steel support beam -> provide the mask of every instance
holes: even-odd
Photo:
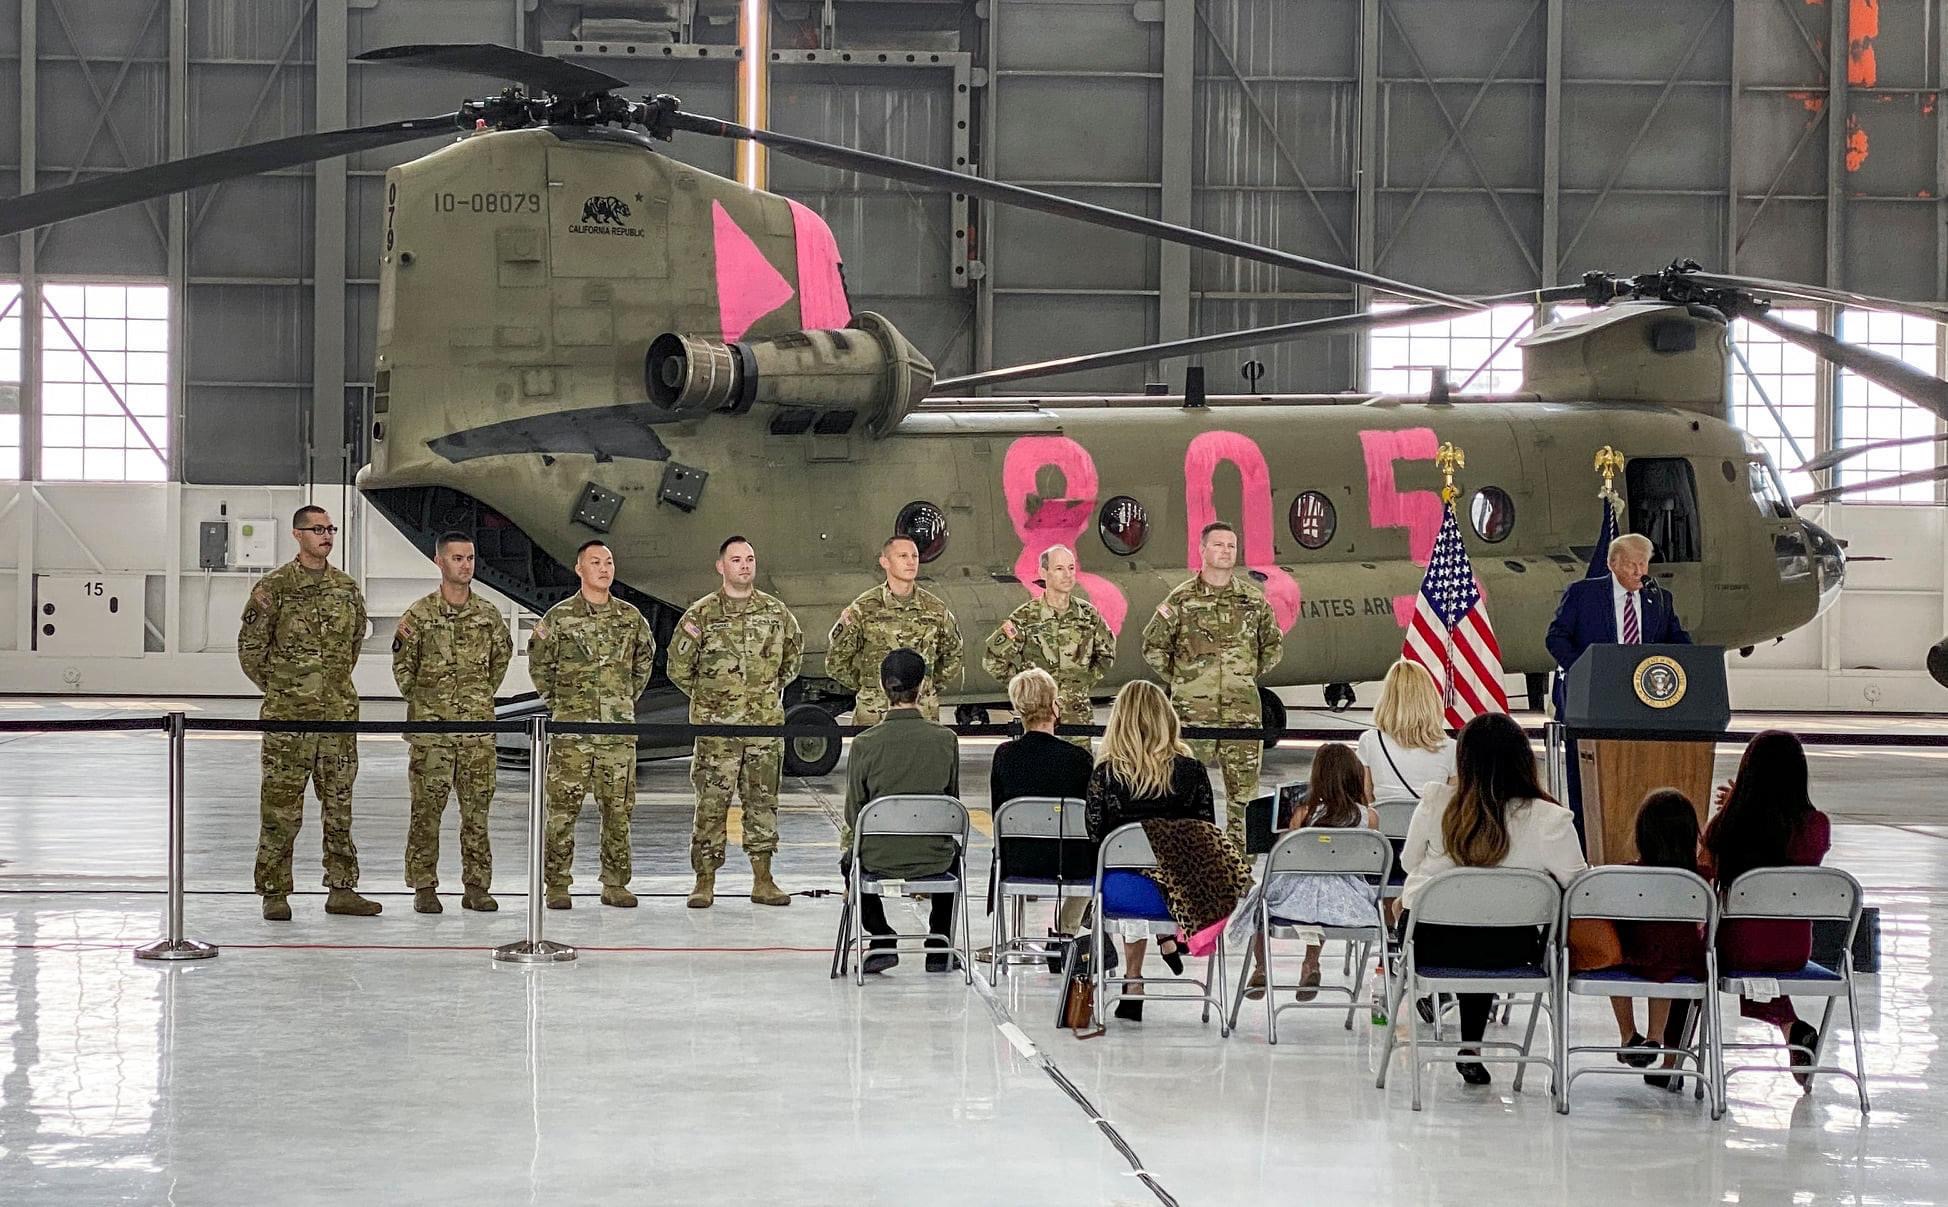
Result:
[[[119,62],[116,76],[105,95],[99,87],[64,7],[59,0],[50,0],[47,6],[76,55],[75,62],[81,76],[98,108],[97,121],[80,155],[76,156],[67,183],[73,184],[84,169],[83,165],[102,129],[106,128],[127,169],[139,167],[120,131],[112,121],[112,106],[120,94],[130,71],[140,56],[142,44],[157,16],[164,8],[163,0],[153,0],[143,21],[134,33],[127,56]],[[158,243],[166,247],[167,240],[165,228],[149,204],[145,203],[138,207],[156,236]],[[47,227],[40,230],[37,237],[44,243],[53,228]]]
[[[1540,285],[1546,287],[1558,284],[1561,269],[1560,234],[1562,86],[1564,0],[1547,0],[1545,37],[1542,210]]]
[[[339,482],[348,474],[341,455],[349,433],[345,432],[345,400],[347,165],[342,157],[315,164],[314,188],[312,389],[307,470],[309,482]],[[319,129],[337,129],[349,125],[347,100],[348,10],[343,0],[316,3],[315,124]]]
[[[1742,152],[1741,129],[1744,59],[1740,44],[1738,12],[1740,0],[1731,0],[1731,6],[1727,15],[1730,64],[1730,81],[1726,119],[1727,196],[1720,259],[1727,273],[1737,272],[1740,182],[1738,168],[1739,157]]]
[[[1181,0],[1163,6],[1161,125],[1160,140],[1161,219],[1185,226],[1195,226],[1192,197],[1195,86],[1194,65],[1197,30],[1196,0]],[[1191,335],[1190,252],[1186,246],[1159,243],[1159,287],[1157,336],[1160,341],[1183,340]],[[1156,370],[1161,374],[1167,366],[1159,362]]]
[[[40,231],[25,231],[16,237],[20,283],[21,346],[20,359],[21,475],[24,480],[40,477],[41,391],[41,295],[37,264]],[[38,2],[20,3],[19,118],[20,165],[19,180],[21,194],[38,188]],[[32,598],[32,567],[24,557],[20,564],[16,611],[20,618],[17,650],[31,649],[32,610],[23,604]],[[22,522],[29,531],[33,526],[32,508]]]
[[[1359,59],[1357,73],[1357,145],[1355,211],[1355,246],[1356,266],[1363,271],[1374,272],[1377,258],[1377,212],[1380,117],[1379,80],[1382,0],[1361,0],[1360,13]],[[1349,389],[1364,389],[1369,341],[1364,337],[1354,340]],[[1372,289],[1356,285],[1353,294],[1353,310],[1363,310],[1372,304]]]
[[[1832,288],[1844,288],[1845,158],[1849,108],[1848,91],[1849,7],[1843,4],[1831,2],[1827,54],[1828,97],[1825,111],[1827,123],[1827,205],[1825,235],[1825,283]]]
[[[167,218],[166,271],[168,290],[168,417],[164,427],[168,477],[173,481],[183,478],[186,387],[187,378],[186,350],[188,259],[188,193],[172,194],[165,203]],[[169,0],[168,25],[169,64],[167,86],[167,157],[174,160],[189,155],[190,102],[188,78],[189,0]],[[164,613],[173,635],[165,641],[172,653],[176,648],[173,637],[176,608],[171,602]],[[179,590],[179,582],[173,578],[166,584],[166,594]]]

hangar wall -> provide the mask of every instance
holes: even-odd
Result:
[[[1739,271],[1916,298],[1948,296],[1948,132],[1937,112],[1947,34],[1942,0],[1880,0],[1869,30],[1841,0],[1166,0],[781,0],[773,5],[775,127],[1027,183],[1456,290],[1489,293],[1569,280],[1591,267],[1637,272],[1682,254]],[[355,418],[370,387],[382,173],[405,149],[258,177],[0,242],[0,278],[21,281],[29,304],[41,280],[162,280],[172,289],[170,484],[0,483],[0,678],[17,690],[230,690],[236,585],[194,569],[196,524],[240,497],[286,513],[310,483],[329,501],[360,457]],[[251,140],[448,109],[497,82],[349,61],[366,48],[423,40],[512,41],[557,52],[617,43],[599,64],[649,91],[677,91],[698,111],[733,113],[734,4],[724,0],[611,0],[583,5],[517,0],[0,0],[0,95],[20,98],[18,121],[0,123],[0,191],[11,192]],[[773,187],[820,209],[844,247],[856,306],[887,310],[947,372],[1343,311],[1370,299],[1292,274],[977,206],[963,225],[950,199],[774,159]],[[1742,696],[1863,707],[1941,707],[1943,696],[1918,669],[1924,647],[1946,629],[1942,513],[1937,507],[1831,507],[1828,524],[1894,560],[1855,564],[1847,598],[1821,622],[1734,668]],[[69,672],[25,652],[34,574],[108,568],[142,575],[153,598],[150,656]],[[1223,354],[1205,361],[1214,388],[1230,388],[1254,359],[1266,390],[1353,388],[1362,382],[1361,347],[1345,340]],[[422,579],[405,543],[367,516],[349,546],[381,618]],[[1053,381],[1054,388],[1120,388],[1182,378],[1179,364]],[[681,141],[673,154],[728,172],[729,144]],[[38,339],[29,323],[22,354],[29,415]],[[666,55],[628,57],[620,48],[632,28]]]

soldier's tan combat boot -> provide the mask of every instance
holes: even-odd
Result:
[[[774,882],[771,871],[771,856],[767,854],[750,856],[755,880],[749,898],[753,903],[770,906],[789,906],[791,897]]]
[[[621,908],[635,908],[638,904],[638,898],[626,888],[619,886],[604,886],[601,895],[601,902],[605,905]]]
[[[276,921],[291,921],[292,912],[286,896],[266,894],[263,899],[263,908],[262,915],[265,920]]]
[[[443,912],[443,907],[434,887],[420,887],[415,889],[415,894],[413,908],[416,913],[425,914],[439,914]]]
[[[686,901],[686,907],[694,909],[710,908],[714,900],[714,871],[697,872],[694,886]]]
[[[482,886],[467,886],[463,896],[462,907],[468,910],[482,912],[496,912],[499,904]]]
[[[564,890],[559,891],[551,890],[546,893],[545,907],[552,910],[568,910],[572,908],[572,901],[568,893]]]
[[[383,908],[380,902],[364,897],[353,888],[331,888],[324,909],[329,915],[372,916],[380,914]]]

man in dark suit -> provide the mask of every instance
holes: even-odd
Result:
[[[889,708],[883,720],[852,740],[848,758],[841,870],[849,878],[853,827],[863,806],[882,796],[903,794],[958,796],[958,752],[956,734],[924,716],[916,704],[929,670],[921,654],[907,647],[888,652],[879,667],[879,684],[886,692]],[[864,870],[892,879],[916,879],[946,872],[955,865],[959,849],[954,840],[940,836],[884,836],[862,840],[860,856]],[[886,917],[881,896],[865,893],[858,904],[863,929],[878,937],[869,943],[874,948],[891,948],[895,932]],[[930,901],[930,933],[951,935],[955,894],[935,894]],[[877,949],[866,956],[861,967],[866,974],[882,972],[898,964],[897,953]],[[944,952],[926,956],[928,972],[954,971],[955,959]],[[945,941],[929,939],[928,947],[945,947]]]
[[[1648,577],[1652,545],[1646,537],[1632,533],[1613,538],[1608,551],[1609,575],[1575,581],[1565,590],[1545,641],[1559,668],[1553,695],[1558,720],[1563,716],[1566,672],[1590,645],[1609,643],[1635,644],[1692,643],[1678,616],[1673,599]],[[1580,774],[1574,742],[1565,749],[1570,805],[1581,831]]]

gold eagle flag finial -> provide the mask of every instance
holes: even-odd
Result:
[[[1435,458],[1436,466],[1444,475],[1444,484],[1440,493],[1444,504],[1451,506],[1461,493],[1454,483],[1454,474],[1457,469],[1465,468],[1465,454],[1461,448],[1450,442],[1444,442],[1439,446]]]
[[[1598,498],[1620,505],[1621,499],[1613,489],[1613,478],[1623,470],[1625,460],[1624,455],[1612,446],[1606,445],[1597,451],[1594,457],[1594,470],[1601,474],[1603,479]]]

